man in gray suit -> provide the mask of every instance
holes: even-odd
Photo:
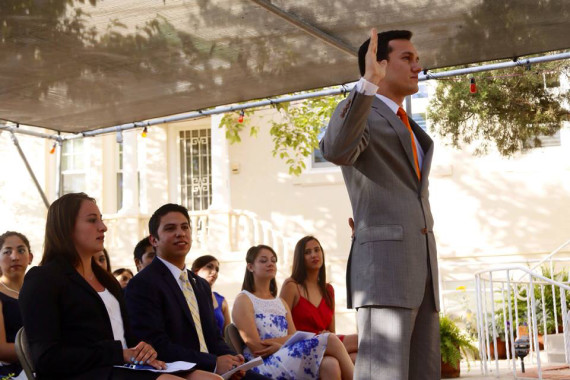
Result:
[[[433,141],[414,121],[407,117],[402,107],[405,97],[418,92],[418,75],[421,70],[418,54],[411,41],[411,31],[390,31],[377,34],[372,28],[370,38],[361,47],[359,53],[359,66],[362,77],[350,95],[337,106],[320,146],[325,159],[341,166],[353,210],[355,234],[347,269],[348,307],[357,307],[358,340],[359,344],[355,372],[356,379],[421,379],[432,380],[440,378],[438,269],[436,247],[433,231],[433,221],[428,198],[428,179],[433,153]]]

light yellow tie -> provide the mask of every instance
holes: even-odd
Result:
[[[179,277],[182,282],[182,289],[193,319],[199,339],[200,347],[200,352],[208,352],[208,350],[203,333],[196,296],[192,287],[189,281],[187,271],[183,270]]]

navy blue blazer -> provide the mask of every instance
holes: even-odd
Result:
[[[160,359],[167,362],[178,361],[186,361],[196,363],[198,369],[214,372],[216,365],[217,356],[228,354],[237,355],[227,345],[220,334],[215,320],[211,289],[207,281],[188,271],[188,276],[194,290],[198,304],[203,332],[209,353],[200,352],[198,335],[187,303],[179,284],[165,264],[157,258],[150,264],[130,280],[126,289],[126,303],[133,333],[142,340],[151,344],[156,350]]]
[[[31,268],[26,275],[19,299],[20,307],[33,361],[39,379],[106,379],[111,373],[113,365],[120,365],[124,363],[121,342],[114,339],[112,328],[107,310],[100,296],[66,260],[56,259],[44,265]],[[96,274],[97,278],[119,300],[127,344],[130,348],[137,343],[130,331],[124,302],[118,282],[111,276],[102,277]]]

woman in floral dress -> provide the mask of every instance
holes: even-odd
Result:
[[[277,286],[275,281],[277,256],[273,249],[267,246],[259,245],[249,249],[246,256],[247,266],[241,292],[235,301],[232,313],[233,320],[246,344],[244,351],[245,359],[249,360],[256,356],[262,356],[264,364],[253,369],[258,373],[276,379],[352,379],[354,367],[348,353],[339,339],[333,334],[326,333],[288,345],[282,345],[296,332],[289,308],[283,300],[277,297]]]

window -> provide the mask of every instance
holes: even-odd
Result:
[[[61,164],[62,170],[62,184],[63,194],[85,191],[85,175],[84,139],[64,140],[62,147],[62,160]]]
[[[319,147],[315,148],[311,156],[311,168],[321,168],[334,167],[335,165],[324,158],[322,153]],[[318,136],[318,140],[320,141],[324,135],[326,130],[326,126],[323,126]]]
[[[524,144],[524,148],[541,148],[548,147],[561,146],[561,133],[559,129],[558,131],[551,136],[541,135],[537,137],[540,144],[539,144],[532,140],[528,141]]]
[[[179,132],[180,166],[180,196],[182,204],[191,211],[207,210],[212,201],[211,148],[211,132],[209,128],[205,129],[186,130]]]

